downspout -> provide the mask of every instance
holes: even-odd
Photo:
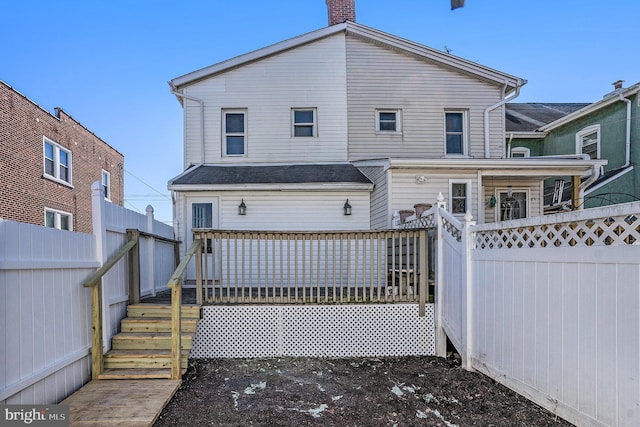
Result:
[[[511,152],[511,146],[513,137],[513,133],[510,133],[509,139],[507,145],[507,158],[511,158],[512,157]]]
[[[204,102],[202,99],[187,95],[183,94],[184,93],[179,92],[172,87],[171,93],[179,97],[189,100],[194,101],[199,103],[200,107],[200,124],[201,148],[200,146],[201,152],[201,164],[205,164],[205,143],[204,122],[205,124],[204,117]]]
[[[626,103],[626,121],[625,144],[625,164],[620,168],[627,168],[630,164],[630,154],[631,132],[631,106],[632,102],[621,94],[618,94],[619,100]],[[579,185],[579,206],[582,206],[584,197],[584,191],[600,177],[601,167],[599,166],[593,166],[592,171],[592,175],[585,181]]]
[[[626,168],[630,163],[630,156],[631,134],[631,106],[632,102],[621,94],[619,94],[619,100],[626,103],[626,126],[625,149],[625,164],[621,167]]]
[[[490,136],[489,127],[489,112],[511,101],[519,96],[520,89],[521,85],[519,83],[515,88],[515,93],[511,97],[502,99],[502,100],[488,107],[484,111],[484,136],[485,154],[485,158],[490,158],[490,144],[489,140]],[[506,81],[502,92],[506,91],[507,84]]]

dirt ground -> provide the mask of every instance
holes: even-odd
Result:
[[[366,426],[484,426],[547,426],[562,427],[571,425],[483,375],[463,370],[455,358],[417,357],[395,358],[327,359],[301,358],[192,360],[180,389],[161,414],[153,427],[168,426]]]

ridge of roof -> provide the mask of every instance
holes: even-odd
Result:
[[[451,68],[475,75],[483,79],[499,85],[507,85],[506,93],[516,87],[524,85],[526,80],[432,48],[358,23],[347,21],[346,22],[323,28],[310,32],[219,62],[172,79],[169,83],[170,87],[175,90],[206,78],[285,51],[343,32],[366,38],[417,56],[430,61],[436,62]]]

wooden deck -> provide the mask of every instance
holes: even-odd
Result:
[[[86,427],[91,426],[99,427],[120,426],[134,427],[151,426],[180,386],[182,380],[173,380],[154,379],[150,380],[100,380],[92,381],[60,403],[69,405],[70,411],[70,426]]]

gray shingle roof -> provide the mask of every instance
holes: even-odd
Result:
[[[350,164],[315,164],[301,165],[283,165],[235,166],[205,165],[197,166],[191,171],[173,180],[172,185],[222,185],[245,184],[291,184],[314,183],[346,183],[371,184],[373,183],[354,166]]]
[[[506,122],[505,127],[506,132],[527,132],[534,131],[540,127],[559,119],[573,112],[590,105],[589,103],[507,103],[505,113]]]

